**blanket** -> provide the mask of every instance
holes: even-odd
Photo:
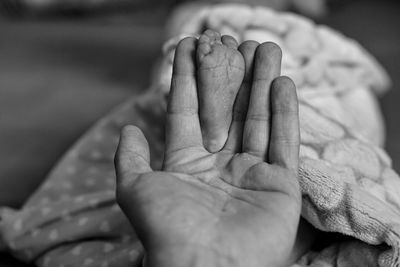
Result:
[[[301,77],[296,78],[300,102],[301,138],[301,161],[299,175],[303,198],[302,216],[317,229],[334,235],[325,240],[319,240],[323,245],[306,253],[294,266],[370,266],[389,267],[400,266],[400,178],[392,168],[390,159],[379,146],[383,141],[381,136],[379,116],[373,92],[382,92],[389,82],[383,71],[371,57],[355,43],[324,27],[321,34],[316,25],[290,14],[279,14],[267,9],[232,6],[209,7],[208,14],[192,18],[200,28],[183,34],[198,34],[211,15],[224,22],[214,27],[227,26],[230,19],[222,13],[228,9],[238,15],[242,12],[261,12],[263,19],[267,14],[293,22],[282,36],[289,36],[288,30],[300,25],[316,30],[314,37],[330,38],[328,44],[332,44],[332,40],[339,40],[342,47],[336,44],[329,47],[334,56],[325,55],[326,62],[319,67],[324,74],[310,87],[312,77],[307,75],[305,70],[317,53],[307,55],[306,60],[291,66],[284,57],[284,70],[302,71]],[[143,249],[132,228],[115,201],[115,178],[113,160],[120,128],[129,123],[142,128],[151,146],[152,168],[161,168],[163,145],[163,131],[165,108],[165,96],[169,87],[168,80],[174,47],[179,37],[167,43],[153,86],[145,95],[131,99],[101,120],[73,146],[54,169],[44,183],[20,210],[5,208],[0,209],[0,250],[8,251],[25,262],[35,262],[39,266],[140,266],[143,255]],[[351,114],[352,110],[364,110],[376,115],[376,124],[348,123],[361,112]],[[270,36],[271,29],[258,27],[258,35]],[[252,13],[249,22],[260,20],[259,24],[268,25]],[[332,68],[343,75],[329,76]],[[249,27],[243,27],[241,32],[235,28],[241,37]],[[288,56],[288,48],[282,45],[284,54]],[[352,82],[343,79],[348,72]],[[292,56],[293,62],[297,62],[298,57]],[[362,108],[356,105],[362,99]],[[318,48],[323,49],[322,40]],[[363,131],[362,125],[370,130]],[[348,55],[349,50],[356,54]],[[341,118],[340,112],[345,112]]]

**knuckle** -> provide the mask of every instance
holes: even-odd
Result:
[[[269,122],[270,120],[268,114],[260,113],[248,113],[246,119],[246,120],[250,121],[263,122]]]
[[[298,108],[297,110],[296,106],[288,105],[284,105],[286,106],[275,107],[277,108],[272,109],[272,111],[271,111],[273,115],[281,114],[284,115],[292,115],[297,116],[298,114]]]
[[[177,104],[169,104],[167,108],[167,114],[169,115],[173,115],[192,116],[196,115],[198,113],[197,109],[193,107],[189,107],[181,106]]]
[[[291,147],[295,147],[300,145],[299,142],[299,138],[296,134],[294,137],[293,133],[289,135],[273,133],[272,134],[271,138],[275,144],[279,146],[282,145]]]

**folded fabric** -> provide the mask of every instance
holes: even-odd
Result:
[[[358,133],[355,125],[346,125],[340,115],[351,117],[349,111],[358,109],[368,111],[372,106],[364,106],[375,102],[369,89],[382,90],[388,83],[382,70],[351,41],[334,35],[340,40],[354,48],[358,56],[343,56],[338,52],[321,68],[325,73],[312,88],[308,77],[299,85],[301,132],[301,149],[300,182],[303,195],[303,205],[302,216],[320,230],[348,236],[345,242],[340,237],[327,240],[324,248],[306,253],[295,266],[330,267],[364,266],[395,267],[400,265],[400,177],[392,170],[390,159],[379,147],[372,144],[370,140],[375,140],[372,134],[367,139]],[[38,266],[140,266],[143,255],[143,249],[132,228],[115,201],[115,178],[113,160],[120,129],[123,125],[134,124],[143,129],[151,147],[152,167],[159,170],[162,161],[164,116],[165,112],[165,94],[169,88],[171,58],[177,39],[166,44],[166,54],[158,73],[159,78],[146,95],[133,98],[100,121],[74,145],[54,169],[44,183],[21,210],[0,209],[0,249],[8,251],[26,262],[35,261]],[[341,80],[330,83],[323,82],[329,76],[325,72],[334,65],[342,72],[350,72],[353,82],[346,85],[340,76],[333,76]],[[294,19],[302,19],[288,14],[278,14],[266,9],[254,8],[249,10]],[[292,69],[301,71],[313,61],[311,53],[304,62]],[[247,10],[244,6],[236,9],[227,6],[234,18]],[[218,13],[210,6],[209,14],[218,17]],[[354,107],[361,97],[364,107]],[[224,6],[216,6],[216,10],[224,10]],[[265,26],[260,31],[270,32]],[[344,53],[349,50],[345,46]],[[351,88],[356,83],[356,89]]]
[[[150,92],[146,96],[133,98],[100,121],[71,148],[55,167],[46,180],[19,211],[4,207],[0,209],[0,251],[7,251],[22,261],[29,262],[34,262],[41,267],[49,266],[53,267],[64,266],[119,266],[124,267],[140,266],[143,253],[143,249],[129,222],[119,208],[115,200],[115,174],[113,160],[119,137],[120,128],[128,124],[135,124],[142,128],[151,145],[152,163],[153,168],[160,168],[163,155],[163,141],[164,136],[162,126],[164,122],[164,96]]]

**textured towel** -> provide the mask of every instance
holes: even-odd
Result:
[[[353,116],[349,111],[362,110],[376,115],[377,109],[370,88],[380,92],[387,84],[387,79],[380,67],[356,44],[323,27],[323,33],[347,46],[334,45],[325,65],[321,64],[322,77],[311,86],[313,77],[305,70],[313,61],[314,54],[310,54],[292,70],[303,73],[297,79],[299,90],[302,146],[301,151],[300,181],[303,194],[303,205],[302,216],[317,228],[323,231],[343,234],[349,236],[345,241],[334,241],[342,238],[332,238],[322,250],[309,252],[298,262],[296,266],[341,266],[371,266],[390,267],[399,266],[400,232],[400,177],[390,168],[391,162],[387,155],[371,142],[379,143],[383,140],[375,137],[373,133],[380,135],[378,123],[370,126],[370,131],[362,132],[362,124],[351,124],[345,121]],[[0,211],[0,249],[7,250],[22,260],[35,262],[40,266],[139,266],[142,256],[142,247],[130,225],[115,202],[115,181],[113,158],[121,126],[128,124],[134,124],[143,129],[151,145],[154,169],[161,166],[163,146],[163,128],[165,108],[165,94],[168,83],[175,39],[165,46],[166,55],[158,73],[158,80],[147,95],[131,100],[95,125],[65,156],[54,169],[46,181],[20,211],[5,208]],[[195,33],[201,30],[211,15],[223,22],[219,26],[227,27],[229,20],[223,13],[227,10],[239,15],[229,17],[234,19],[244,12],[259,12],[264,20],[267,14],[293,22],[291,26],[283,27],[287,31],[303,24],[317,31],[312,36],[321,38],[316,26],[295,16],[287,14],[278,14],[266,9],[248,9],[236,6],[218,6],[209,8],[206,15],[192,17],[198,27]],[[253,13],[249,13],[253,24],[268,24]],[[341,75],[331,77],[331,83],[326,83],[333,66]],[[268,28],[259,26],[257,34],[273,32]],[[236,30],[241,37],[249,27],[243,27],[242,31]],[[342,80],[349,72],[351,80],[347,83]],[[282,46],[287,62],[288,47]],[[355,106],[361,97],[363,107]],[[290,69],[284,63],[284,72]],[[293,56],[293,61],[297,63],[298,57]],[[279,21],[272,24],[277,27]]]

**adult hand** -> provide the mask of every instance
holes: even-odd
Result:
[[[163,171],[151,170],[148,144],[141,131],[132,125],[123,129],[116,157],[117,180],[117,200],[132,224],[146,251],[146,266],[250,266],[285,266],[293,247],[299,222],[301,201],[297,176],[299,145],[298,105],[295,87],[290,79],[279,76],[280,71],[281,51],[276,45],[269,43],[260,44],[248,43],[241,46],[246,66],[246,75],[238,95],[247,95],[243,90],[249,90],[248,97],[238,98],[232,108],[234,114],[226,143],[222,149],[216,152],[209,152],[203,145],[201,116],[208,116],[199,104],[196,77],[197,67],[194,57],[198,44],[195,38],[185,38],[177,47],[167,116],[165,157]]]

